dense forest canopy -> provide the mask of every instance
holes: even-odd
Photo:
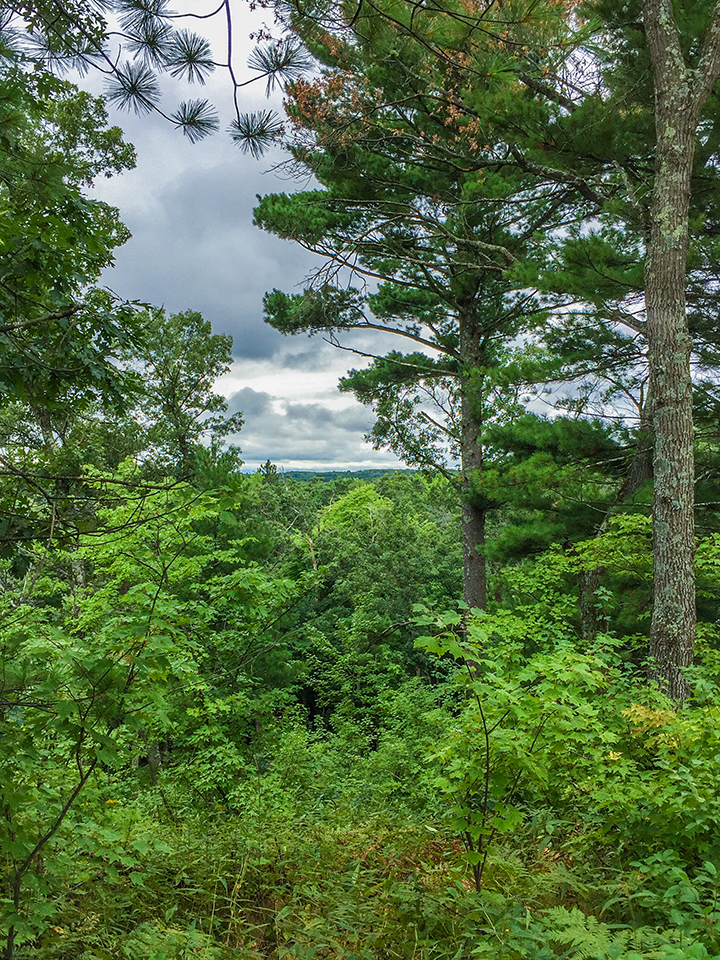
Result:
[[[106,70],[109,102],[141,112],[162,111],[157,71],[198,84],[217,65],[203,36],[188,30],[161,0],[0,5],[0,727],[0,926],[4,959],[341,958],[682,960],[720,957],[718,925],[720,499],[718,495],[717,178],[720,5],[659,1],[567,3],[373,0],[273,4],[277,39],[261,37],[249,67],[268,84],[285,83],[286,117],[236,114],[230,135],[255,156],[276,140],[310,189],[260,198],[256,224],[323,256],[322,267],[301,293],[267,292],[266,320],[280,332],[321,334],[363,359],[339,384],[374,411],[370,442],[398,453],[408,470],[299,477],[270,462],[249,475],[235,442],[243,424],[215,387],[232,365],[232,341],[198,313],[118,300],[98,282],[128,235],[117,210],[91,196],[93,181],[132,167],[135,154],[98,99],[58,74],[65,68]],[[194,141],[217,127],[211,102],[191,98],[166,117]],[[392,337],[393,349],[374,353],[378,333]],[[231,2],[220,5],[232,43]],[[241,83],[228,50],[232,91]]]

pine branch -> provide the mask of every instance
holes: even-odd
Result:
[[[249,68],[260,72],[261,76],[252,80],[267,78],[266,95],[270,95],[276,86],[281,87],[297,78],[313,65],[308,54],[295,39],[286,39],[280,42],[261,47],[256,47],[248,59],[247,64]]]
[[[215,67],[209,42],[198,34],[185,30],[181,30],[175,35],[166,59],[168,71],[175,78],[183,78],[192,83],[205,84],[207,75],[213,72]]]
[[[214,107],[205,98],[183,102],[171,117],[172,122],[181,129],[184,135],[193,143],[215,132],[219,129],[218,115]]]
[[[133,110],[138,116],[149,113],[156,108],[161,96],[157,78],[154,72],[146,66],[136,63],[128,63],[119,67],[111,78],[106,82],[106,99],[122,110]]]
[[[245,153],[250,153],[255,159],[259,159],[282,133],[284,129],[283,123],[274,111],[267,110],[242,115],[232,121],[228,129],[231,138],[240,148]]]

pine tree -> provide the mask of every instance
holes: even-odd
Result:
[[[531,193],[547,211],[549,233],[573,200],[576,210],[555,239],[585,253],[598,251],[598,239],[607,247],[592,269],[600,279],[609,263],[616,268],[633,245],[646,270],[638,291],[636,272],[628,266],[618,288],[585,304],[584,311],[607,325],[619,324],[648,345],[649,390],[644,393],[640,426],[654,440],[656,593],[651,644],[658,678],[672,696],[680,700],[688,693],[680,669],[691,661],[694,641],[692,394],[689,360],[693,345],[686,319],[685,290],[688,285],[707,289],[708,271],[687,275],[690,211],[707,214],[714,193],[717,124],[707,103],[718,74],[718,11],[708,3],[673,8],[664,0],[621,5],[611,2],[553,10],[561,16],[538,27],[521,4],[503,12],[503,30],[494,21],[493,9],[477,11],[450,4],[439,10],[401,4],[358,5],[349,24],[355,36],[352,50],[374,44],[375,56],[389,71],[399,51],[397,72],[411,75],[421,51],[426,62],[415,72],[445,125],[463,127],[464,143],[448,149],[459,166],[469,157],[480,167],[526,174],[523,203]],[[335,24],[337,37],[325,43],[336,53],[349,23],[332,3],[313,11],[312,23]],[[373,110],[371,123],[394,105],[408,103],[406,119],[416,122],[415,100],[397,97],[393,89]],[[304,107],[319,119],[325,100],[309,85]],[[350,109],[336,123],[335,136],[348,135],[353,115]],[[304,162],[318,153],[309,141],[295,156]],[[296,16],[292,24],[306,41],[314,35]],[[635,473],[645,470],[647,445],[641,443]],[[361,94],[355,100],[356,116],[363,114]],[[712,189],[698,194],[699,181]],[[310,47],[317,56],[322,38]],[[652,66],[643,78],[643,64]],[[582,21],[578,13],[596,18]]]
[[[507,359],[506,346],[523,331],[531,331],[543,316],[537,301],[512,272],[518,261],[542,246],[538,231],[557,221],[560,202],[550,211],[534,202],[531,177],[490,158],[490,147],[478,148],[483,126],[451,113],[436,92],[462,82],[462,57],[438,73],[413,43],[405,46],[391,29],[354,45],[323,33],[302,36],[327,66],[318,81],[297,80],[290,88],[290,113],[296,132],[291,148],[301,170],[310,171],[325,189],[265,198],[256,211],[256,222],[272,232],[295,241],[328,258],[314,285],[294,298],[276,291],[266,297],[267,320],[283,333],[324,332],[334,341],[342,332],[389,333],[422,348],[408,354],[395,350],[378,357],[371,344],[362,354],[375,359],[369,369],[352,372],[341,385],[375,408],[378,418],[372,434],[376,443],[389,446],[411,465],[441,467],[448,451],[458,453],[462,477],[465,598],[470,607],[486,606],[484,549],[487,503],[481,490],[484,430],[500,409],[514,403],[515,391],[502,369]],[[379,281],[376,292],[344,288],[339,280],[345,267],[357,276]],[[508,97],[504,86],[497,92],[489,85],[484,109],[489,118]]]

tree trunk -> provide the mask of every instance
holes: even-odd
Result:
[[[693,661],[696,624],[694,567],[694,471],[692,393],[690,366],[691,341],[688,328],[685,297],[690,191],[699,113],[720,71],[720,2],[715,8],[696,70],[689,69],[685,62],[671,0],[643,0],[643,16],[654,78],[656,135],[655,181],[651,206],[651,228],[645,275],[650,391],[653,398],[654,458],[653,548],[654,568],[653,576],[654,598],[650,641],[651,673],[672,698],[681,703],[690,692],[681,670]]]
[[[696,623],[694,571],[694,439],[690,361],[691,342],[687,322],[685,296],[689,194],[694,142],[694,128],[690,126],[687,107],[678,109],[674,124],[657,124],[664,146],[658,145],[657,174],[652,206],[651,240],[646,267],[646,291],[650,384],[654,400],[653,588],[654,596],[649,654],[655,659],[652,671],[675,700],[683,700],[689,691],[680,669],[693,661]]]
[[[461,372],[459,377],[461,400],[462,535],[464,600],[469,607],[484,610],[487,605],[487,579],[486,560],[484,552],[486,511],[476,491],[476,485],[482,475],[483,461],[482,435],[484,402],[478,368],[481,358],[480,338],[471,319],[461,317],[459,321],[460,333]]]
[[[486,562],[484,554],[485,534],[485,511],[463,499],[462,508],[463,583],[464,589],[464,599],[468,607],[484,610],[487,604],[487,587]],[[467,484],[463,479],[463,498],[466,494]]]
[[[4,960],[15,960],[14,946],[16,937],[16,928],[14,924],[8,928],[5,946],[4,956]],[[13,900],[14,911],[16,915],[19,913],[20,905],[20,895],[22,875],[16,869],[12,884]]]
[[[580,630],[582,638],[587,641],[594,641],[601,630],[607,628],[606,621],[600,617],[596,593],[602,584],[603,579],[607,571],[605,567],[596,567],[588,569],[582,569],[578,571],[578,608],[580,616]]]

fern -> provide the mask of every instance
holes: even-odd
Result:
[[[545,919],[550,924],[549,937],[552,941],[575,952],[568,954],[582,960],[597,960],[608,956],[612,941],[608,926],[592,916],[587,916],[577,908],[555,907],[548,911]]]
[[[585,914],[579,909],[559,906],[548,910],[537,924],[544,929],[532,932],[540,935],[535,938],[553,948],[553,956],[563,960],[720,960],[716,955],[710,955],[700,942],[690,940],[678,930],[661,931],[649,927],[617,929],[600,921],[594,916]]]
[[[124,960],[186,960],[186,958],[201,956],[205,960],[218,960],[224,954],[221,948],[213,945],[212,940],[209,936],[198,931],[192,926],[185,929],[164,926],[159,920],[152,923],[144,923],[138,926],[124,941],[122,945]]]

